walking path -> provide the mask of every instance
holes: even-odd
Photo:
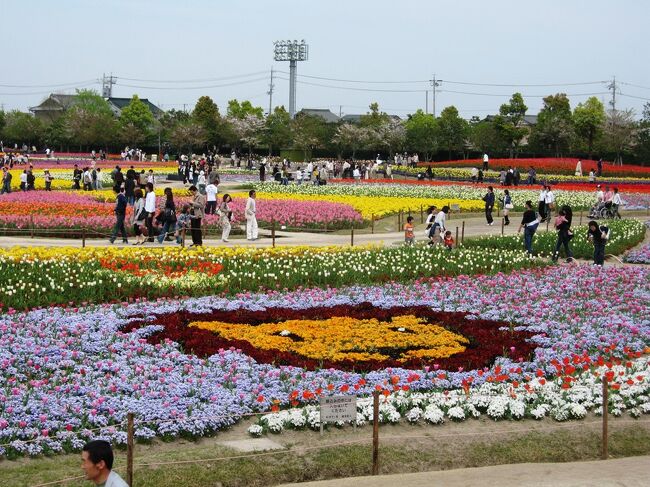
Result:
[[[599,461],[560,463],[524,463],[452,470],[368,477],[355,477],[342,479],[294,484],[285,484],[281,487],[296,485],[307,487],[436,487],[440,486],[451,487],[574,487],[582,486],[616,487],[635,487],[650,486],[650,456],[641,456]]]

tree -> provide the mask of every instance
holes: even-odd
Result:
[[[390,118],[388,122],[379,127],[376,131],[380,145],[386,148],[388,154],[392,154],[396,151],[402,151],[406,138],[406,130],[401,120]]]
[[[411,150],[424,155],[424,160],[430,160],[433,155],[437,150],[438,143],[437,138],[437,123],[435,118],[430,114],[425,114],[420,108],[416,113],[411,115],[405,123],[406,135],[406,141],[407,147]]]
[[[248,149],[249,155],[250,156],[252,152],[252,148],[258,144],[260,140],[265,121],[253,114],[249,114],[242,118],[237,118],[229,117],[229,121],[237,140],[243,142]]]
[[[504,143],[501,138],[493,122],[486,120],[482,121],[479,120],[469,123],[469,140],[474,147],[484,153],[492,153],[500,151],[503,147]]]
[[[590,97],[583,103],[579,103],[574,110],[573,115],[573,122],[576,135],[586,143],[588,150],[588,158],[591,159],[592,157],[594,143],[601,134],[606,120],[605,108],[602,102],[595,97]]]
[[[650,162],[650,102],[644,104],[642,114],[642,118],[638,125],[636,145],[635,146],[637,156],[643,164]]]
[[[339,149],[339,153],[342,151],[350,151],[353,159],[356,157],[356,151],[366,146],[370,137],[369,129],[348,123],[345,123],[337,127],[333,140],[335,144],[337,144]]]
[[[314,149],[324,147],[329,140],[330,131],[328,129],[327,124],[322,118],[308,115],[301,114],[295,118],[293,123],[294,141],[294,146],[304,151],[305,159],[311,158],[311,153]]]
[[[290,146],[292,140],[291,119],[284,106],[277,106],[274,110],[266,119],[263,137],[263,143],[268,146],[270,156],[272,153],[274,148],[281,148]]]
[[[6,124],[6,115],[4,111],[5,110],[0,110],[0,140],[2,137],[3,131]]]
[[[202,125],[188,117],[187,119],[179,121],[172,127],[169,133],[169,140],[180,152],[186,149],[191,155],[193,147],[199,147],[205,144],[208,137],[207,131]]]
[[[147,105],[139,99],[138,95],[134,95],[128,105],[122,109],[119,120],[120,127],[124,141],[132,146],[136,146],[144,142],[152,133],[154,127],[155,121],[153,116]]]
[[[360,117],[360,126],[367,128],[377,130],[389,122],[390,117],[384,112],[380,112],[378,102],[374,102],[369,105],[370,111]]]
[[[61,152],[63,152],[63,146],[67,145],[71,142],[69,132],[67,125],[67,117],[66,114],[57,118],[46,126],[44,138],[45,143],[50,147],[54,148],[58,147]]]
[[[19,144],[26,144],[31,147],[33,145],[38,145],[41,141],[44,134],[43,122],[30,114],[14,110],[5,115],[5,126],[3,134],[6,139],[4,142],[11,142]]]
[[[548,96],[543,99],[544,104],[538,116],[537,123],[534,128],[531,135],[531,143],[554,152],[555,156],[559,157],[561,152],[567,149],[568,145],[573,133],[572,118],[571,110],[569,100],[564,93]]]
[[[106,100],[93,90],[77,90],[72,106],[64,115],[67,138],[72,142],[87,147],[97,145],[104,148],[115,139],[116,125],[114,114]],[[54,128],[50,135],[56,135],[56,128]]]
[[[192,113],[192,117],[195,122],[203,128],[206,136],[206,142],[215,144],[221,141],[222,138],[220,129],[222,125],[222,122],[218,107],[214,101],[208,96],[201,96],[198,100]]]
[[[456,107],[452,105],[443,109],[437,122],[438,126],[438,135],[441,145],[447,149],[449,159],[451,159],[452,151],[461,152],[464,150],[468,129],[468,125],[467,121],[461,118]]]
[[[240,119],[244,119],[247,115],[252,115],[262,120],[264,113],[262,107],[254,107],[250,101],[246,100],[240,103],[237,99],[233,99],[228,102],[227,116],[230,118]]]
[[[499,113],[494,120],[494,127],[499,136],[509,148],[510,158],[513,158],[518,149],[521,142],[527,133],[527,129],[521,125],[528,107],[524,104],[523,96],[519,93],[514,93],[507,104],[502,104],[500,108]]]
[[[612,110],[608,111],[605,126],[604,137],[605,147],[609,150],[616,153],[615,163],[622,165],[623,163],[622,157],[624,153],[629,151],[634,145],[635,126],[634,111],[630,109],[626,110]]]

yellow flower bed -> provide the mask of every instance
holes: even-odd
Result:
[[[429,324],[423,319],[410,315],[393,317],[391,321],[381,322],[376,319],[359,319],[348,317],[334,317],[323,320],[289,320],[278,323],[264,323],[256,326],[219,322],[194,322],[188,326],[211,331],[226,339],[243,340],[260,349],[295,353],[301,356],[316,360],[354,360],[359,361],[396,359],[402,363],[412,358],[433,359],[445,358],[464,351],[469,340],[440,326]],[[399,355],[391,357],[383,350],[389,350]]]
[[[350,205],[361,214],[364,219],[378,218],[403,211],[410,211],[415,214],[419,212],[421,207],[425,210],[432,205],[441,208],[446,205],[458,205],[461,211],[481,211],[484,207],[484,202],[480,200],[444,199],[409,197],[384,197],[332,195],[309,195],[278,193],[258,193],[258,199],[277,199],[307,201],[324,201],[341,203]],[[235,193],[231,197],[247,197],[247,193]]]

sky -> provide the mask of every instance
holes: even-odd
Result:
[[[309,59],[298,64],[297,108],[328,108],[338,115],[365,113],[372,102],[378,102],[382,110],[403,117],[420,109],[432,112],[431,78],[442,80],[436,90],[436,113],[454,104],[465,119],[496,113],[514,92],[522,92],[530,114],[538,113],[545,95],[567,92],[573,107],[593,94],[607,104],[613,97],[608,85],[617,78],[616,108],[632,108],[639,118],[644,104],[650,101],[650,65],[647,61],[646,25],[650,15],[650,2],[643,0],[608,1],[551,0],[532,2],[502,0],[427,1],[405,0],[272,0],[175,0],[0,0],[0,15],[14,27],[3,34],[3,61],[0,70],[0,107],[25,110],[40,103],[51,92],[74,93],[76,88],[92,88],[100,92],[103,73],[117,77],[112,96],[146,98],[164,109],[191,109],[201,95],[210,95],[224,113],[229,99],[248,100],[268,111],[270,71],[276,69],[273,106],[289,104],[288,63],[273,61],[273,41],[304,38],[309,45]]]

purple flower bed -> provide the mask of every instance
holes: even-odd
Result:
[[[625,355],[623,349],[642,352],[650,345],[650,268],[597,268],[586,266],[559,266],[516,273],[417,282],[412,284],[308,290],[286,293],[244,294],[231,299],[212,297],[174,301],[159,301],[120,306],[106,305],[82,309],[52,308],[0,316],[0,458],[77,450],[87,438],[102,437],[121,445],[126,441],[124,421],[129,410],[137,415],[136,437],[142,439],[183,435],[202,436],[231,425],[248,413],[268,410],[274,400],[286,406],[293,391],[311,391],[332,384],[336,392],[346,385],[360,394],[368,394],[378,385],[390,384],[396,377],[409,383],[411,390],[458,389],[470,380],[474,388],[484,383],[487,370],[451,370],[442,380],[438,371],[427,368],[417,371],[394,368],[361,374],[332,369],[308,371],[295,367],[260,364],[237,350],[224,350],[204,360],[184,353],[173,341],[151,345],[144,338],[156,330],[156,316],[187,308],[197,313],[213,310],[262,309],[279,306],[297,309],[369,302],[379,307],[428,305],[436,310],[469,312],[483,319],[511,321],[517,329],[537,333],[533,340],[537,346],[532,362],[521,361],[514,352],[493,364],[512,381],[542,369],[549,374],[555,371],[552,361],[568,358],[575,354],[588,354],[595,359],[611,348],[621,357]],[[146,316],[152,325],[127,334],[119,331],[130,322]]]

